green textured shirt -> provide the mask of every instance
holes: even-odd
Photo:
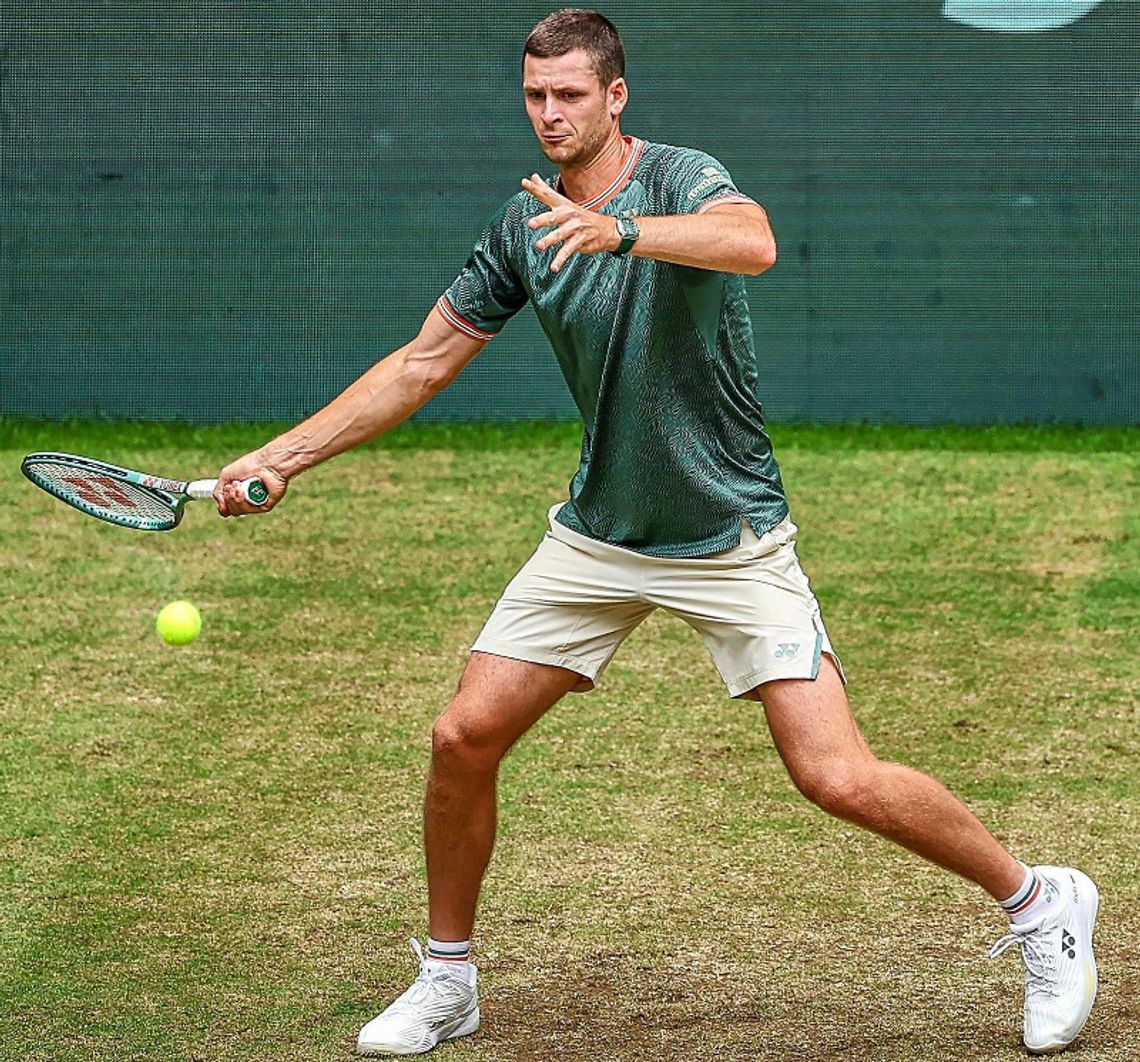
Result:
[[[529,300],[558,359],[585,426],[580,465],[570,484],[570,501],[558,512],[558,522],[592,538],[663,558],[698,556],[736,546],[744,517],[762,535],[787,515],[787,504],[757,395],[757,367],[743,277],[609,252],[573,255],[556,275],[549,269],[558,245],[539,253],[533,246],[542,233],[528,229],[526,220],[549,209],[522,191],[507,201],[488,223],[465,266],[436,305],[451,325],[474,338],[491,339]],[[581,206],[614,216],[696,214],[718,203],[752,201],[738,191],[723,166],[703,152],[626,138],[631,150],[621,173],[603,193]]]

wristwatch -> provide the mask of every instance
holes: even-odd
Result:
[[[615,218],[617,232],[620,241],[618,247],[610,253],[616,256],[627,254],[641,235],[639,227],[634,219],[625,217]]]

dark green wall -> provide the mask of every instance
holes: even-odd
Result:
[[[408,339],[463,260],[482,220],[542,161],[522,112],[517,73],[521,41],[547,5],[470,3],[58,2],[0,1],[0,413],[191,418],[206,421],[294,417],[323,403],[375,359]],[[1135,0],[1107,0],[1075,24],[1047,33],[986,33],[942,18],[942,2],[708,3],[607,5],[626,40],[632,96],[625,131],[711,151],[770,212],[782,253],[774,270],[749,282],[766,409],[772,417],[910,421],[1075,420],[1100,423],[1140,421],[1140,28]],[[573,408],[544,339],[527,310],[422,417],[569,416]]]

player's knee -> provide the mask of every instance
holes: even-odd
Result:
[[[866,818],[872,809],[875,789],[873,782],[876,760],[859,758],[855,760],[833,760],[814,763],[792,772],[795,784],[802,794],[824,811],[839,818],[858,821]]]
[[[491,735],[463,717],[444,713],[434,724],[432,734],[432,750],[433,764],[438,768],[466,772],[493,769],[503,754]]]

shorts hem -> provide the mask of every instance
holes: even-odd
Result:
[[[584,680],[573,688],[570,692],[587,692],[594,689],[605,666],[577,657],[499,641],[478,639],[470,648],[468,652],[480,652],[528,663],[560,667],[578,674]]]
[[[844,686],[847,684],[846,676],[838,657],[830,647],[818,644],[809,669],[801,665],[779,665],[754,671],[730,680],[724,679],[730,698],[737,698],[761,685],[774,681],[792,679],[814,680],[818,678],[822,656],[827,655],[833,662]]]

